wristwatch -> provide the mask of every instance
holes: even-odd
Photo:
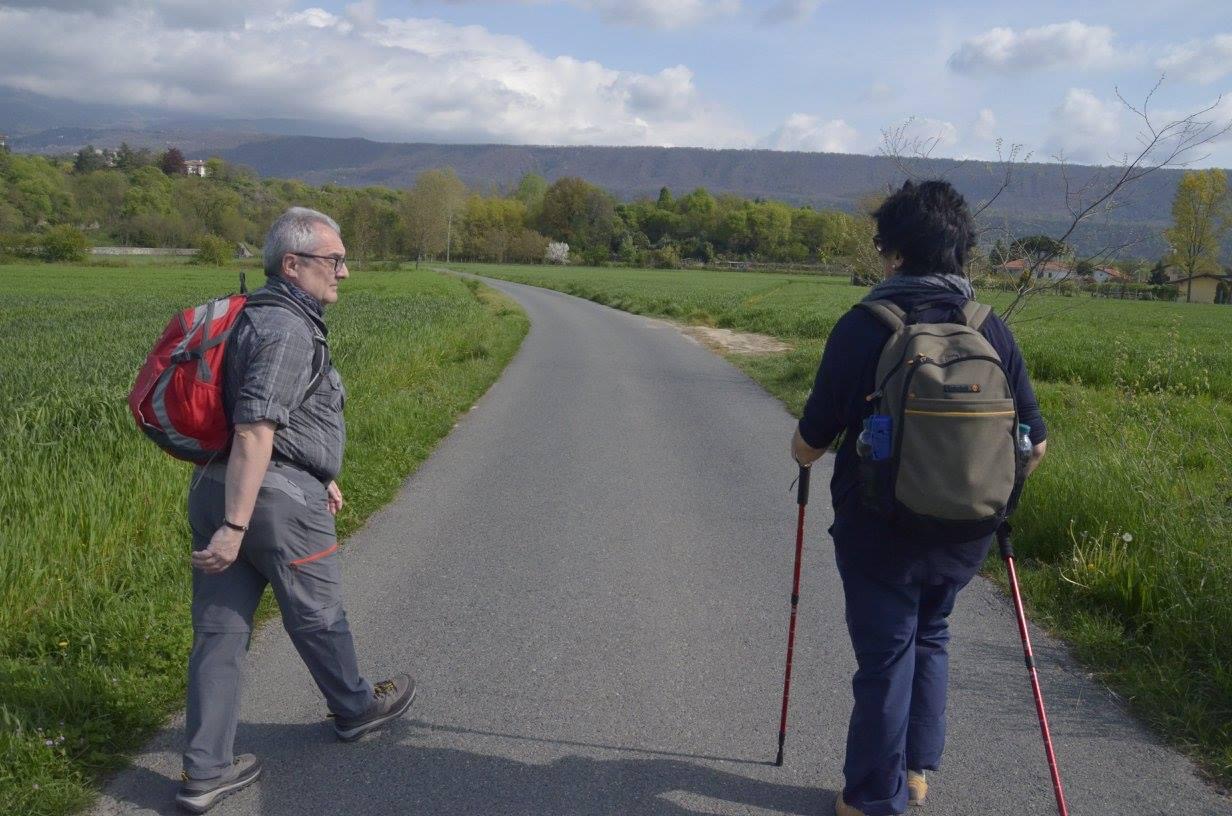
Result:
[[[224,517],[223,524],[229,528],[241,532],[247,532],[249,528],[248,524],[243,525],[232,522]]]

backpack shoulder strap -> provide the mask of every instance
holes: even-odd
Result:
[[[246,306],[257,306],[270,305],[286,309],[301,317],[309,328],[315,342],[313,365],[313,374],[300,405],[301,408],[313,394],[318,390],[328,373],[331,365],[331,357],[327,341],[318,332],[315,327],[299,307],[290,299],[263,289],[247,297]]]
[[[870,312],[892,331],[897,332],[906,325],[906,312],[889,299],[881,299],[870,301],[862,301],[856,304],[856,308],[863,308]]]
[[[976,302],[975,300],[968,300],[963,307],[963,313],[966,325],[973,330],[978,332],[991,314],[992,310],[990,306]]]

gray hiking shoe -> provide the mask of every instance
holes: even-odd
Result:
[[[344,741],[353,741],[366,734],[403,715],[410,707],[414,700],[416,693],[415,681],[408,674],[399,674],[392,678],[375,684],[373,688],[373,701],[366,712],[358,717],[351,719],[335,717],[334,726],[337,736]]]
[[[231,768],[221,776],[210,779],[200,780],[184,777],[175,799],[176,803],[184,809],[197,814],[205,813],[223,798],[249,785],[257,780],[262,770],[262,763],[254,754],[242,754],[235,757]]]

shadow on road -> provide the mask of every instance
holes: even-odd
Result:
[[[610,750],[643,755],[731,763],[735,764],[772,766],[774,762],[739,758],[691,753],[573,740],[536,737],[432,723],[416,719],[412,724],[424,729],[446,733],[465,734],[515,740],[551,745]]]
[[[553,753],[540,763],[456,748],[416,744],[433,734],[480,737],[495,751],[501,739],[587,749],[590,743],[524,737],[405,720],[355,744],[339,744],[325,725],[242,724],[236,749],[257,753],[265,762],[265,773],[257,784],[218,805],[212,814],[257,813],[273,816],[388,814],[500,814],[504,816],[607,816],[649,814],[668,816],[727,813],[804,815],[831,812],[835,793],[819,788],[777,784],[701,765],[686,754],[594,744],[597,749],[665,755],[660,758],[603,758]],[[176,814],[172,799],[179,781],[137,767],[125,774],[125,784],[110,794],[132,806],[158,814]],[[724,760],[762,766],[759,761]]]

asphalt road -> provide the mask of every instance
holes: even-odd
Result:
[[[786,450],[793,422],[782,406],[736,369],[669,326],[550,291],[493,281],[526,307],[533,329],[504,375],[401,491],[344,549],[344,584],[362,663],[374,680],[407,668],[419,679],[421,696],[406,719],[353,745],[334,741],[321,698],[280,627],[272,623],[254,637],[237,750],[257,753],[266,761],[263,780],[217,806],[218,814],[518,814],[830,814],[840,782],[853,660],[844,629],[842,599],[828,536],[828,462],[813,475],[786,765],[774,768],[795,525],[794,466]],[[962,594],[953,622],[949,742],[943,770],[932,774],[927,814],[1046,814],[1056,813],[1012,612],[998,590],[979,578]],[[1036,632],[1037,653],[1061,766],[1074,816],[1232,814],[1232,804],[1199,780],[1188,762],[1146,734],[1052,642]],[[96,813],[173,813],[183,718],[175,719],[107,788]]]

